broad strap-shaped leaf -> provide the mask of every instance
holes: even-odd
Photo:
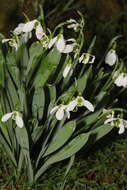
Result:
[[[49,77],[52,73],[57,67],[59,63],[61,57],[61,53],[55,48],[54,49],[50,51],[48,55],[43,59],[42,60],[42,61],[39,68],[35,78],[34,83],[35,88],[43,87],[48,79]]]
[[[30,183],[31,182],[33,181],[33,171],[30,157],[29,142],[28,135],[26,130],[24,126],[23,128],[16,127],[15,132],[16,132],[16,136],[19,144],[21,147],[22,152],[24,156],[24,159],[26,163],[27,167],[27,175]]]
[[[4,81],[5,83],[4,79],[5,81],[4,74],[4,69],[5,61],[1,48],[0,51],[0,86],[4,87]]]
[[[83,76],[77,80],[77,89],[78,93],[81,93],[81,95],[84,91],[86,87],[89,76],[92,70],[92,66],[90,66]]]
[[[40,61],[44,55],[44,50],[41,44],[42,43],[36,42],[34,42],[29,49],[29,60],[26,72],[27,80],[26,84],[27,83],[28,84],[30,80],[32,75],[35,71],[38,66],[38,65]]]
[[[43,124],[42,126],[36,126],[33,130],[31,137],[32,137],[32,141],[33,141],[35,145],[37,141],[38,141],[42,134],[44,129],[44,128]]]
[[[12,78],[14,82],[17,87],[20,85],[20,71],[18,65],[16,63],[16,59],[13,53],[12,52],[8,52],[8,53],[6,57],[6,62],[9,73]]]
[[[67,123],[61,128],[59,129],[58,130],[53,138],[50,143],[47,150],[46,151],[44,155],[45,156],[46,156],[54,152],[64,145],[71,136],[73,133],[75,129],[76,125],[75,121],[71,121]]]
[[[4,138],[0,132],[0,142],[3,148],[5,148],[5,151],[10,158],[15,167],[17,167],[17,164],[16,159],[15,159],[13,150],[11,150],[11,149],[7,142]]]
[[[35,89],[35,90],[32,103],[32,112],[34,117],[39,119],[40,121],[42,119],[44,110],[45,102],[45,96],[44,89],[42,88],[39,88]]]
[[[36,181],[51,165],[57,162],[61,161],[70,157],[80,150],[87,142],[89,138],[89,137],[94,136],[95,140],[94,142],[98,140],[108,133],[113,129],[113,127],[109,125],[103,125],[95,129],[90,131],[91,132],[84,133],[77,136],[73,139],[61,149],[55,153],[51,156],[47,160],[43,166],[38,170],[35,176]]]
[[[37,172],[35,176],[35,180],[37,180],[42,174],[51,164],[61,161],[70,157],[80,150],[86,143],[88,139],[89,135],[89,133],[85,133],[87,134],[83,134],[79,135],[73,139],[61,149],[57,152],[51,156],[49,158],[45,163]]]

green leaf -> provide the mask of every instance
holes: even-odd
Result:
[[[28,171],[27,175],[30,183],[31,182],[33,181],[33,171],[30,157],[29,142],[28,135],[26,130],[24,126],[23,128],[16,127],[15,129],[17,140],[21,147],[21,149],[23,153],[27,168],[27,173]]]
[[[39,88],[35,89],[35,90],[33,98],[32,107],[32,112],[34,117],[39,119],[40,121],[42,119],[44,110],[45,102],[45,94],[43,88]]]
[[[87,134],[83,134],[79,135],[70,141],[70,142],[57,152],[55,153],[51,156],[49,158],[45,163],[37,172],[35,176],[35,180],[37,180],[42,174],[50,165],[55,163],[61,161],[70,157],[80,150],[86,143],[88,139],[89,135],[89,133],[85,133]]]
[[[1,133],[0,134],[0,142],[2,145],[2,146],[5,150],[5,151],[8,155],[15,167],[17,167],[16,158],[15,160],[14,153],[9,146],[7,142],[3,137]]]
[[[67,123],[61,128],[59,129],[58,130],[50,143],[48,147],[48,148],[43,156],[46,156],[54,152],[64,145],[73,133],[75,129],[76,125],[75,121],[71,121]]]
[[[41,136],[43,132],[44,128],[43,124],[42,126],[39,126],[35,127],[33,131],[31,136],[32,138],[32,140],[34,143],[35,144]]]
[[[89,68],[82,77],[77,80],[77,89],[78,93],[82,94],[84,91],[86,87],[87,83],[87,81],[92,70],[92,66],[89,67]]]
[[[28,84],[30,80],[32,75],[35,71],[38,66],[38,65],[40,61],[44,55],[44,50],[41,44],[42,43],[34,42],[31,46],[29,50],[29,60],[26,72],[27,80],[27,84]]]
[[[86,115],[80,119],[78,118],[77,117],[76,123],[78,126],[85,125],[85,129],[88,125],[90,125],[97,121],[97,120],[99,116],[102,111],[103,110],[99,110],[97,111],[86,116]],[[82,132],[83,126],[80,130],[79,128],[79,132],[81,130]]]
[[[1,49],[0,51],[0,86],[4,87],[4,81],[5,83],[4,79],[5,81],[4,74],[4,70],[5,60]]]
[[[16,64],[16,60],[13,53],[12,52],[8,52],[6,59],[7,66],[9,73],[13,80],[16,86],[19,87],[20,83],[20,72],[18,66]]]
[[[89,136],[90,137],[94,137],[94,141],[94,142],[98,140],[111,131],[113,128],[112,126],[105,124],[107,125],[103,125],[89,132],[81,134],[77,136],[73,139],[61,149],[55,153],[51,156],[47,160],[44,164],[37,172],[35,176],[36,181],[50,166],[51,165],[57,162],[61,161],[70,157],[80,150],[88,141]],[[93,141],[91,142],[92,144],[93,142]]]
[[[59,63],[61,56],[60,52],[55,48],[56,49],[51,50],[47,56],[43,59],[42,60],[41,64],[39,68],[35,78],[34,83],[35,88],[43,87],[48,79],[49,77],[52,73],[57,67],[57,66]]]

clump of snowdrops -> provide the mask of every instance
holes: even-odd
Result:
[[[126,89],[127,85],[127,73],[122,60],[118,56],[116,52],[118,36],[111,41],[105,53],[100,61],[97,60],[97,55],[94,55],[94,49],[96,46],[96,37],[93,38],[88,48],[85,46],[84,33],[84,20],[81,14],[78,21],[72,19],[60,24],[51,32],[44,24],[43,16],[40,16],[38,19],[19,24],[12,33],[11,38],[7,39],[1,36],[0,51],[0,115],[1,119],[0,124],[0,141],[9,158],[12,162],[15,169],[15,176],[19,177],[23,176],[26,181],[33,183],[41,179],[43,174],[48,168],[53,167],[55,163],[62,161],[66,159],[70,159],[69,164],[65,173],[65,179],[74,160],[74,156],[83,146],[87,146],[90,142],[94,143],[113,129],[113,127],[117,127],[119,134],[123,133],[127,126],[127,122],[124,118],[126,110],[114,107],[120,93]]]

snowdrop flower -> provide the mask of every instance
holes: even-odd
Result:
[[[15,48],[16,50],[16,52],[19,46],[16,40],[17,39],[10,38],[8,39],[4,39],[3,38],[2,43],[10,42],[9,43],[10,46]]]
[[[122,119],[119,120],[119,126],[118,124],[119,129],[118,134],[123,134],[125,132],[125,128],[127,128],[127,121]]]
[[[31,35],[32,30],[36,29],[35,30],[36,36],[38,40],[41,40],[44,35],[45,34],[41,25],[39,21],[37,20],[34,20],[30,21],[26,23],[25,24],[21,23],[14,29],[14,34],[19,35],[22,33],[30,33]],[[29,39],[31,36],[30,34]]]
[[[33,20],[31,21],[30,21],[24,24],[24,26],[22,28],[22,32],[29,33],[27,32],[32,32],[33,28],[34,30],[35,24],[35,23],[39,22],[37,20]]]
[[[63,76],[65,79],[70,72],[70,76],[71,75],[73,71],[72,66],[72,64],[67,64],[63,72]]]
[[[112,113],[108,115],[106,120],[105,120],[104,124],[106,124],[110,123],[112,127],[113,126],[119,127],[118,135],[119,134],[120,134],[124,133],[125,129],[126,127],[127,129],[127,121],[118,117],[114,117],[114,113],[112,110]]]
[[[62,34],[60,35],[55,37],[49,41],[48,47],[49,49],[54,45],[55,45],[59,52],[64,53],[68,53],[72,52],[75,45],[75,40],[73,39],[65,40]],[[65,43],[70,41],[72,41],[72,43],[71,44],[67,44]]]
[[[67,110],[69,111],[73,111],[76,107],[83,107],[83,106],[87,108],[89,111],[94,112],[94,107],[89,101],[85,99],[81,96],[77,96],[77,98],[69,103],[67,106]]]
[[[67,118],[69,119],[70,118],[70,114],[68,110],[67,111],[67,106],[65,105],[58,105],[60,106],[55,106],[50,112],[50,114],[52,114],[56,112],[56,114],[55,115],[57,120],[62,120],[63,119],[65,114],[67,114]]]
[[[72,29],[70,28],[74,29],[75,32],[77,32],[80,25],[79,24],[75,19],[69,19],[71,20],[67,20],[68,25],[67,26],[68,29]]]
[[[38,24],[36,28],[36,36],[38,40],[41,40],[42,38],[45,34],[41,25],[42,24]]]
[[[25,125],[24,124],[22,117],[22,114],[20,112],[14,111],[9,113],[8,113],[3,116],[1,120],[3,122],[5,122],[8,121],[11,117],[14,121],[15,119],[16,125],[20,128],[21,128]]]
[[[115,124],[111,121],[114,121],[118,119],[114,117],[114,113],[115,114],[113,110],[112,113],[106,116],[107,118],[104,123],[104,124],[111,123],[111,125],[113,125]]]
[[[115,50],[111,49],[107,54],[105,58],[105,63],[109,65],[109,66],[113,66],[116,62],[117,58],[117,55]]]
[[[19,35],[23,32],[23,28],[25,24],[24,23],[20,23],[14,30],[14,34]]]
[[[87,63],[91,64],[94,63],[95,59],[95,56],[88,53],[83,53],[79,59],[79,63],[81,63],[81,62],[85,64],[89,64]]]
[[[117,78],[116,78],[114,82],[116,85],[116,86],[121,87],[127,87],[127,74],[125,73],[120,73]],[[114,76],[113,78],[115,78],[116,74],[116,72]]]

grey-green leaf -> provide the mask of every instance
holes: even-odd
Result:
[[[56,68],[59,63],[61,55],[61,54],[55,47],[54,49],[50,51],[48,55],[43,59],[42,60],[41,64],[39,68],[35,78],[34,83],[35,88],[42,87],[44,86],[49,77],[53,71],[55,71]]]
[[[46,156],[54,152],[64,145],[73,133],[76,127],[76,125],[75,121],[71,121],[67,123],[61,128],[57,130],[59,131],[56,132],[56,134],[50,143],[47,150],[46,151],[44,155],[45,156]]]

